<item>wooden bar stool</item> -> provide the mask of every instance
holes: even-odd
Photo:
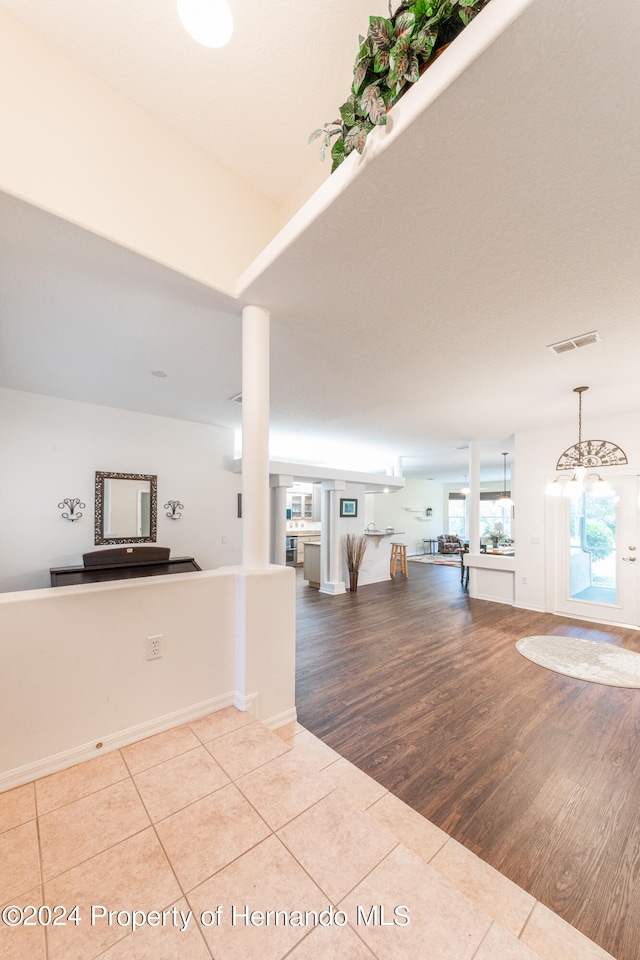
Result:
[[[407,549],[406,544],[395,543],[391,543],[390,574],[391,578],[394,578],[399,564],[401,574],[408,578]]]

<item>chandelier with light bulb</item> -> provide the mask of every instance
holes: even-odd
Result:
[[[587,491],[599,496],[607,496],[611,491],[610,486],[596,471],[588,472],[589,468],[628,464],[626,454],[616,444],[601,440],[582,440],[582,394],[590,388],[583,386],[574,388],[574,392],[578,394],[579,401],[578,422],[578,442],[566,450],[560,457],[556,465],[556,470],[564,471],[549,484],[545,493],[552,496],[573,496]]]

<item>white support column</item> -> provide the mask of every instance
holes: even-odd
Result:
[[[270,475],[270,484],[272,492],[271,529],[271,562],[280,565],[286,565],[286,491],[292,486],[294,481],[293,476],[285,475]]]
[[[336,480],[322,482],[321,553],[321,584],[318,592],[334,595],[346,593],[346,583],[341,579],[342,573],[342,559],[339,517],[339,505],[340,493],[346,489],[346,481]]]
[[[469,552],[477,555],[480,551],[479,509],[480,501],[480,450],[478,441],[470,441],[469,448],[469,484],[470,492],[468,497],[469,511]]]
[[[242,528],[242,562],[244,567],[252,569],[265,569],[269,563],[270,506],[269,499],[269,312],[261,307],[251,305],[243,307],[242,320],[242,498],[243,523]]]
[[[469,510],[468,518],[469,524],[469,555],[479,555],[480,551],[480,450],[478,441],[470,441],[469,448],[469,484],[470,492],[467,499]],[[470,567],[469,596],[475,596],[476,582],[476,569]]]
[[[242,565],[237,574],[236,606],[235,686],[234,703],[239,710],[252,710],[258,718],[276,726],[295,719],[295,574],[293,569],[269,564],[270,529],[269,441],[269,312],[257,306],[247,306],[243,309],[242,382],[243,403],[242,470],[243,510]]]

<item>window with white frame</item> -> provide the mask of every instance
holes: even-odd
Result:
[[[481,540],[495,536],[506,539],[512,539],[512,507],[505,508],[497,502],[502,496],[502,492],[494,491],[482,491],[480,495],[479,527]],[[457,492],[449,494],[448,507],[448,533],[462,537],[465,535],[466,499],[464,494]]]
[[[450,493],[448,503],[448,534],[464,538],[465,534],[466,500],[465,495],[458,493],[454,494]]]

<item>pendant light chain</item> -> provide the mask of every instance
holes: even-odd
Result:
[[[510,493],[507,489],[506,474],[506,459],[508,455],[507,451],[501,454],[503,457],[503,491],[497,502],[504,509],[511,509],[513,506],[513,502],[511,498]]]
[[[582,466],[582,455],[583,457],[582,448],[582,392],[588,388],[582,387],[578,388],[575,388],[579,396],[579,407],[578,426],[579,430],[578,443],[578,465]]]
[[[579,400],[578,423],[578,434],[577,457],[577,461],[575,465],[576,468],[580,468],[584,466],[583,461],[582,436],[582,393],[590,388],[583,386],[580,387],[574,388],[574,392],[578,393]]]

